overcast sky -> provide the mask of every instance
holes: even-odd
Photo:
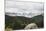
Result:
[[[27,0],[24,1],[24,0],[23,1],[19,0],[15,1],[17,0],[6,0],[5,7],[6,5],[5,10],[6,13],[8,13],[6,12],[11,13],[18,13],[17,16],[22,16],[28,17],[32,18],[31,17],[39,15],[43,13],[44,9],[43,3],[42,2],[44,1],[39,0],[41,1],[36,1],[36,2],[32,0],[27,1],[29,0],[25,1]],[[6,14],[8,15],[12,16],[16,16],[15,14]],[[25,13],[25,15],[22,14]],[[19,15],[19,13],[20,13],[20,14]]]

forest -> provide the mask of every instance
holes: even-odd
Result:
[[[43,28],[44,26],[44,16],[40,15],[35,16],[31,18],[29,18],[21,16],[11,16],[5,15],[5,28],[8,28],[6,27],[11,28],[14,30],[24,29],[25,26],[31,23],[36,23],[38,27],[39,28]]]

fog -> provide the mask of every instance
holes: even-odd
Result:
[[[5,11],[6,15],[13,16],[20,16],[29,17],[30,18],[44,13],[44,3],[42,2],[38,2],[26,1],[22,1],[10,0],[6,0],[5,7]]]

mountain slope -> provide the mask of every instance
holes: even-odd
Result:
[[[37,15],[39,16],[36,16],[32,18],[32,22],[36,23],[40,29],[41,26],[42,27],[43,27],[44,19],[45,18],[41,15]]]
[[[22,29],[27,25],[30,23],[36,23],[40,29],[41,28],[43,27],[43,17],[44,16],[40,15],[30,18],[28,18],[20,16],[16,16],[12,17],[7,15],[5,15],[5,21],[6,27],[10,26],[10,28],[17,29]]]

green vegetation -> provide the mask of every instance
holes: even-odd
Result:
[[[40,27],[43,28],[43,16],[41,15],[36,16],[31,18],[21,17],[23,16],[18,16],[10,17],[12,16],[5,15],[5,28],[10,27],[8,28],[17,29],[22,29],[27,25],[30,23],[32,23],[32,22],[37,24],[39,28]]]
[[[8,28],[8,27],[4,30],[7,31],[12,31],[12,28]]]

